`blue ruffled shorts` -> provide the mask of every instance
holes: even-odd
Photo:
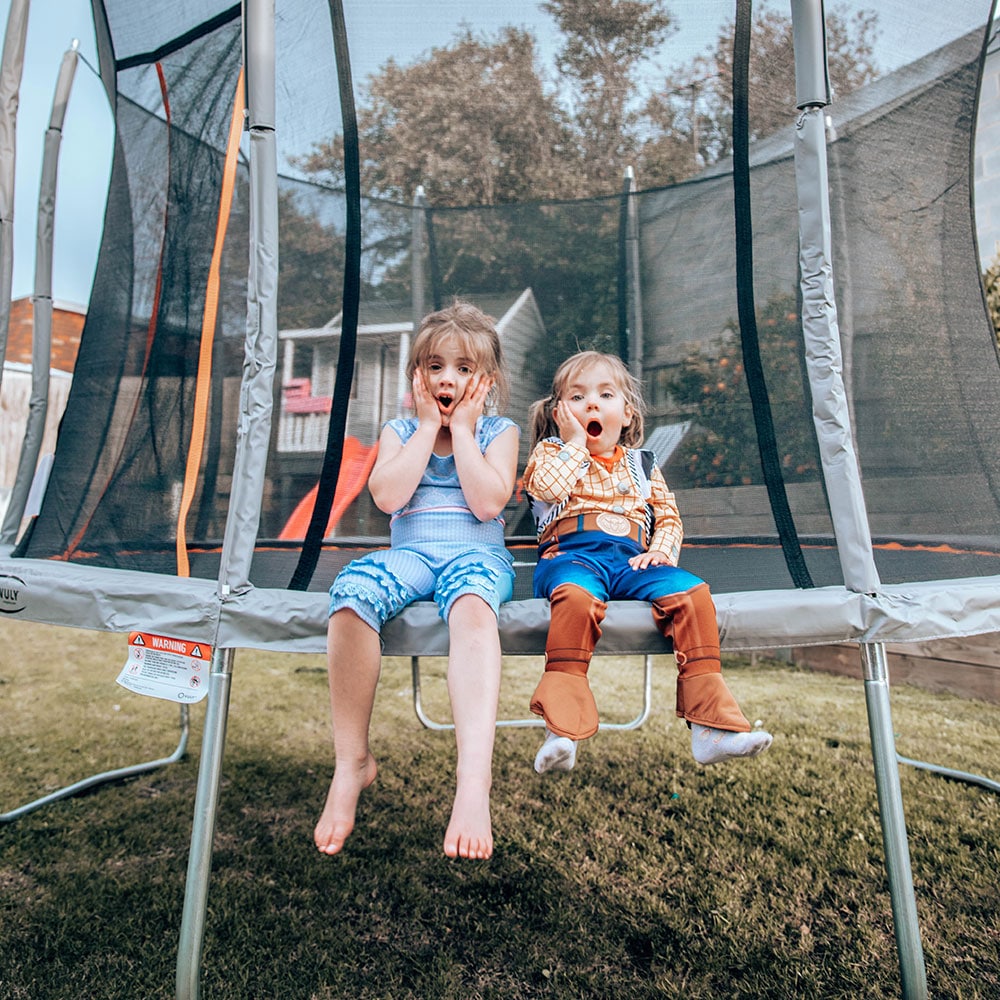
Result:
[[[377,632],[381,632],[382,625],[414,601],[434,599],[442,618],[447,621],[452,606],[458,598],[467,594],[477,595],[498,614],[500,604],[512,598],[514,575],[511,555],[503,548],[469,549],[466,545],[451,547],[437,542],[432,550],[401,546],[375,551],[351,562],[341,570],[330,589],[330,614],[348,607]]]

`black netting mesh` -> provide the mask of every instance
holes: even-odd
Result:
[[[880,572],[885,582],[997,574],[1000,509],[1000,370],[982,297],[973,231],[969,165],[980,59],[989,4],[969,1],[919,13],[941,21],[942,48],[907,55],[905,65],[831,107],[829,159],[835,275],[847,387]],[[123,0],[105,0],[117,71],[117,143],[103,243],[71,396],[44,505],[22,550],[26,555],[175,573],[174,547],[190,436],[204,304],[221,188],[224,149],[241,57],[239,9],[222,4],[176,4],[141,10]],[[363,490],[365,459],[383,421],[406,405],[398,352],[414,316],[461,295],[499,318],[514,382],[511,416],[521,424],[561,359],[581,346],[620,350],[622,305],[620,190],[601,198],[459,209],[364,200],[360,330],[336,520],[311,588],[323,589],[354,539],[383,538],[388,525]],[[688,182],[636,195],[642,349],[630,362],[642,373],[649,405],[646,435],[678,497],[687,530],[686,565],[721,591],[791,586],[763,481],[737,318],[732,165],[724,160]],[[344,192],[302,179],[300,158],[339,130],[329,13],[321,0],[278,3],[279,128],[284,144],[280,200],[279,351],[271,445],[253,583],[286,586],[301,545],[302,504],[318,481],[336,369],[345,223]],[[756,322],[784,485],[811,578],[817,586],[841,581],[811,415],[799,317],[797,219],[792,107],[787,128],[751,145]],[[204,457],[187,527],[193,574],[214,577],[230,493],[243,358],[249,209],[245,164],[241,164],[225,245]],[[520,496],[508,506],[508,531],[519,538],[532,530]],[[698,17],[731,18],[730,4],[700,4]],[[901,3],[889,15],[916,17]]]

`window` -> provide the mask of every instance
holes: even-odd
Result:
[[[292,378],[312,378],[312,366],[313,352],[311,344],[295,341],[292,347]]]

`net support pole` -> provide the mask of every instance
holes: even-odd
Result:
[[[816,431],[845,587],[857,593],[873,594],[880,589],[843,378],[841,350],[833,281],[831,223],[824,108],[829,102],[823,6],[822,0],[791,0],[796,74],[796,103],[800,111],[795,134],[795,165],[798,202],[803,334]],[[861,648],[876,784],[903,992],[905,1000],[923,1000],[927,997],[926,975],[919,930],[888,694],[888,681],[884,645],[866,642]]]
[[[249,589],[250,566],[258,532],[270,436],[277,349],[278,222],[277,158],[275,124],[275,0],[244,0],[244,23],[249,151],[250,256],[248,273],[246,334],[231,496],[224,534],[219,579],[222,600]]]
[[[78,43],[75,39],[72,45],[64,54],[57,79],[48,128],[45,133],[37,215],[34,291],[32,299],[32,377],[27,420],[13,488],[0,532],[0,544],[15,544],[40,454],[48,408],[53,309],[52,286],[55,206],[59,157],[64,119],[78,62]]]
[[[798,118],[795,136],[795,167],[798,198],[800,279],[802,292],[802,332],[812,400],[812,409],[841,567],[846,587],[853,592],[871,594],[881,587],[875,563],[845,387],[832,268],[831,227],[824,112],[821,107],[805,107]]]
[[[277,349],[278,214],[275,94],[275,0],[244,0],[243,9],[249,151],[250,255],[248,272],[246,336],[231,497],[225,529],[218,581],[218,597],[223,603],[250,588],[249,573],[258,531],[273,404],[272,395]],[[220,787],[234,650],[214,650],[197,787],[176,973],[177,1000],[196,1000],[200,995],[199,977],[203,945],[214,834]]]
[[[423,186],[418,186],[415,194],[411,211],[411,303],[412,335],[415,335],[426,312],[426,290],[424,264],[425,244],[425,226],[426,198]],[[411,340],[411,331],[403,330],[400,335],[399,346],[397,397],[396,417],[401,418],[406,417],[407,409],[405,404],[406,396],[410,389],[407,373]]]
[[[0,385],[2,385],[2,363],[6,354],[13,276],[15,167],[16,163],[16,124],[20,87],[22,77],[29,7],[29,0],[11,0],[8,13],[2,56],[0,60]]]
[[[628,307],[629,357],[632,374],[641,382],[643,377],[644,338],[642,311],[640,263],[639,220],[636,176],[632,166],[627,166],[625,174],[627,189],[627,214],[626,247],[628,286]]]

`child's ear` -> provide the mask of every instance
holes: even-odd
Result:
[[[623,427],[627,427],[631,425],[633,414],[633,409],[627,403],[624,408],[624,417],[622,425]]]

